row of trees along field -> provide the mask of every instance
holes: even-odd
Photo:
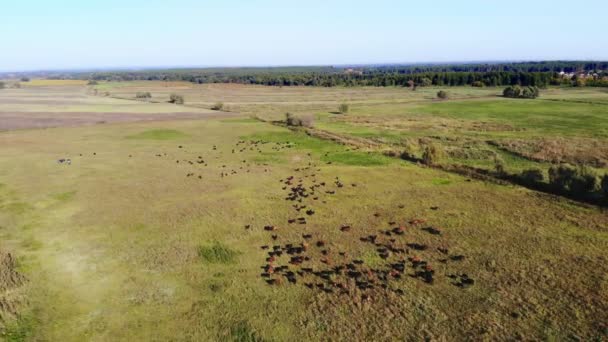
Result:
[[[417,86],[508,86],[512,85],[544,87],[550,85],[570,85],[608,86],[608,62],[585,62],[551,61],[549,62],[462,64],[432,65],[394,65],[339,67],[287,67],[265,68],[218,68],[98,72],[49,75],[56,78],[67,77],[84,79],[118,81],[149,80],[182,81],[197,83],[234,83],[279,86],[412,86],[412,81]],[[592,78],[586,77],[583,82],[560,75],[559,72],[572,73],[596,74]]]

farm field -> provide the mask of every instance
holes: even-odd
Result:
[[[555,160],[591,163],[598,175],[608,170],[608,94],[601,89],[549,88],[536,100],[502,99],[498,88],[449,88],[449,100],[436,101],[437,88],[339,88],[246,86],[229,84],[196,85],[177,82],[110,82],[92,86],[35,81],[18,89],[0,89],[0,266],[0,337],[10,341],[29,340],[75,341],[192,340],[248,341],[325,340],[602,340],[608,338],[608,216],[605,209],[518,187],[485,182],[386,156],[381,152],[412,145],[416,154],[421,141],[431,140],[447,149],[444,162],[491,168],[498,155],[510,170],[549,166]],[[285,118],[285,112],[315,117],[314,129],[360,142],[358,146],[342,145],[270,123]],[[185,106],[166,103],[171,93],[184,95]],[[136,92],[151,92],[151,101],[135,101]],[[348,114],[334,113],[342,102],[351,105]],[[209,109],[222,101],[224,112]]]

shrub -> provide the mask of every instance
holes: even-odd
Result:
[[[23,77],[19,80],[22,82],[29,82],[30,80],[31,79],[27,77]]]
[[[592,173],[589,169],[583,167],[578,169],[576,173],[572,179],[570,185],[570,190],[573,194],[578,195],[583,195],[595,191],[597,184],[597,179],[596,175]]]
[[[288,126],[301,127],[312,127],[314,123],[314,119],[312,115],[300,116],[296,116],[290,113],[286,113],[286,119],[285,121]]]
[[[494,158],[494,167],[497,174],[501,175],[505,175],[505,163],[501,156],[497,154]]]
[[[520,87],[516,85],[517,86],[510,86],[504,89],[503,92],[503,96],[506,97],[511,98],[515,98],[519,97],[521,92],[521,88]]]
[[[433,165],[438,163],[439,161],[443,156],[443,150],[437,145],[431,143],[426,145],[422,156],[422,162],[426,165]]]
[[[4,89],[6,86],[4,82],[0,82],[0,89]]]
[[[601,182],[601,188],[606,198],[608,198],[608,174],[607,174],[603,176]]]
[[[98,82],[95,80],[89,80],[87,84],[88,85],[98,85]]]
[[[597,177],[592,171],[585,167],[576,168],[570,165],[564,164],[566,165],[552,166],[549,170],[549,182],[554,189],[561,192],[568,192],[577,196],[581,196],[595,191],[597,184]]]
[[[421,79],[420,86],[425,87],[431,86],[432,84],[432,80],[427,77],[425,77]]]
[[[549,168],[549,183],[554,189],[558,191],[565,192],[569,190],[570,184],[572,179],[576,173],[576,169],[570,165],[566,164],[562,164],[564,165],[553,166]]]
[[[223,110],[224,106],[225,105],[221,102],[219,102],[215,104],[211,107],[212,110],[216,110],[219,111]]]
[[[311,115],[305,115],[300,117],[300,121],[302,126],[307,127],[313,127],[314,123],[314,117]]]
[[[503,90],[503,96],[510,98],[524,98],[533,99],[539,96],[540,92],[538,87],[532,86],[526,87],[522,89],[520,86],[517,85],[513,86],[509,86]]]
[[[148,99],[152,97],[150,92],[137,92],[136,94],[136,98],[141,99]]]
[[[184,100],[183,96],[176,94],[172,94],[171,93],[169,102],[171,103],[178,104],[184,104]]]
[[[476,81],[471,84],[474,87],[485,87],[485,84],[481,81]]]
[[[404,144],[404,148],[401,154],[401,158],[407,160],[415,160],[416,158],[416,154],[415,156],[416,150],[416,146],[413,144],[408,142]]]
[[[521,180],[526,184],[531,185],[537,184],[543,182],[544,180],[544,176],[543,171],[537,168],[532,168],[534,169],[528,169],[523,171],[520,175]]]
[[[348,113],[350,108],[348,104],[344,103],[343,103],[339,105],[338,110],[339,113],[344,114]]]
[[[448,93],[445,91],[441,90],[437,93],[437,97],[440,99],[447,99],[448,97]]]

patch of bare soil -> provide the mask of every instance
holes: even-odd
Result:
[[[562,162],[590,165],[596,167],[608,167],[608,144],[604,141],[596,139],[582,138],[543,138],[535,140],[529,140],[515,139],[500,141],[492,141],[490,143],[500,148],[529,159],[537,161],[557,163]]]
[[[118,113],[114,112],[110,113],[77,112],[63,113],[35,112],[22,113],[16,112],[0,112],[0,131],[39,128],[64,127],[81,126],[99,124],[150,121],[194,120],[207,119],[216,119],[236,117],[241,114],[224,112],[212,113],[198,113],[194,112],[178,113],[151,114],[129,113]]]
[[[15,317],[19,308],[24,303],[19,290],[25,282],[25,277],[16,271],[16,263],[14,257],[9,253],[5,253],[0,250],[0,332],[4,324]]]

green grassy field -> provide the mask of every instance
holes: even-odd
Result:
[[[549,131],[564,139],[605,139],[604,107],[566,102],[520,101],[516,105],[495,97],[495,89],[457,88],[451,91],[460,99],[436,103],[433,88],[414,93],[399,88],[375,89],[274,88],[221,85],[198,86],[140,82],[126,84],[101,84],[115,96],[128,97],[146,88],[158,101],[173,92],[184,93],[187,105],[203,106],[221,101],[243,113],[242,117],[184,121],[140,122],[0,132],[0,252],[15,255],[17,271],[28,279],[18,287],[4,289],[0,281],[0,303],[18,303],[16,311],[0,321],[5,340],[118,341],[153,340],[274,341],[301,340],[509,340],[602,340],[608,336],[608,269],[605,252],[608,247],[608,217],[604,210],[517,187],[487,183],[420,166],[368,150],[341,145],[249,118],[248,114],[280,119],[285,111],[316,114],[318,129],[381,140],[394,147],[409,138],[436,136],[463,139],[483,150],[487,139],[530,139]],[[551,89],[546,97],[593,98],[587,91]],[[353,110],[346,115],[329,114],[347,98]],[[539,163],[514,156],[508,162],[525,167]],[[88,103],[114,100],[81,92]],[[150,110],[162,114],[166,104],[146,103]],[[289,200],[299,183],[306,191]],[[12,104],[27,111],[28,101]],[[275,245],[284,254],[269,256]],[[475,281],[471,286],[461,286],[467,277]],[[472,163],[484,163],[486,159],[462,159]],[[275,269],[286,265],[294,275]],[[590,120],[573,120],[579,112]],[[304,216],[306,224],[289,221]],[[295,256],[307,256],[309,260],[293,261]],[[572,132],[562,125],[574,121]],[[433,270],[432,284],[424,275]],[[461,146],[448,141],[445,148]],[[522,116],[520,108],[534,114]],[[71,164],[57,162],[70,157]],[[413,264],[425,260],[428,267]]]

